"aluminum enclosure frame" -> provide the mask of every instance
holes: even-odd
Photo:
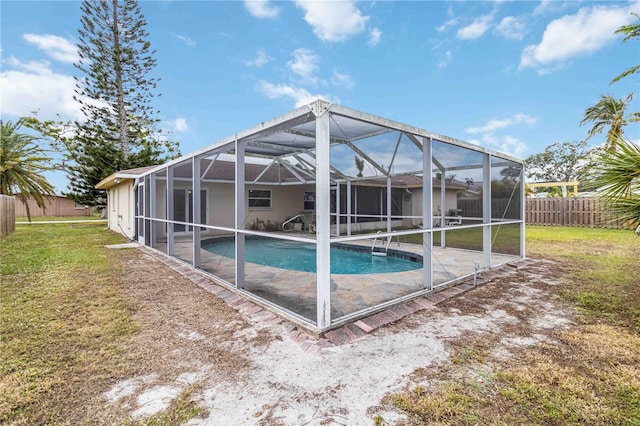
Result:
[[[313,331],[322,333],[344,323],[467,278],[480,271],[500,266],[502,260],[495,261],[494,246],[506,229],[518,237],[516,258],[525,258],[524,197],[524,162],[520,159],[460,140],[321,100],[317,100],[148,171],[138,178],[137,184],[145,190],[144,205],[136,204],[135,220],[145,234],[135,238],[152,248],[163,247],[162,239],[166,239],[165,253],[185,262],[195,269],[212,277],[225,286],[277,311],[282,315]],[[372,232],[355,234],[353,218],[357,221],[357,190],[368,185],[379,189],[386,196],[380,199],[380,217],[385,226],[374,235],[382,239],[419,237],[422,247],[421,287],[412,292],[338,317],[332,317],[332,297],[331,246],[338,243],[363,243],[372,238]],[[245,289],[247,276],[245,250],[247,236],[315,244],[316,248],[315,297],[315,317],[305,316]],[[312,186],[315,192],[314,235],[277,234],[249,228],[246,214],[249,197],[247,189],[251,185],[269,187]],[[442,259],[433,253],[436,248],[445,249],[454,236],[461,236],[465,230],[481,231],[481,263],[447,280],[434,283],[435,266],[442,266]],[[202,216],[201,190],[203,184],[233,184],[234,217],[224,225],[212,225]],[[233,276],[224,277],[203,270],[201,252],[203,237],[206,233],[226,236],[234,241]],[[469,182],[465,191],[454,178],[455,172],[477,170],[481,180],[474,188],[481,193],[476,200],[482,211],[460,220],[446,213],[448,191],[459,195],[464,192],[472,193]],[[392,190],[403,187],[409,193],[422,195],[418,215],[392,214]],[[356,175],[332,162],[334,146],[343,148],[367,164],[367,175]],[[397,133],[389,165],[364,148],[366,141]],[[402,140],[421,153],[417,169],[394,170]],[[177,221],[174,212],[177,205],[175,197],[176,184],[190,195],[189,215]],[[189,237],[192,245],[190,255],[183,258],[175,256],[178,230]],[[398,220],[418,221],[420,225],[404,229],[391,225]],[[479,160],[467,163],[453,155],[459,151]],[[492,191],[503,191],[502,204],[495,202]],[[233,163],[233,174],[220,171],[228,163]],[[434,201],[434,188],[439,190],[440,196]],[[434,213],[436,202],[440,211]]]

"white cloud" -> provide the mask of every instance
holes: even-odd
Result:
[[[502,152],[518,157],[522,158],[527,151],[527,145],[522,141],[514,137],[507,135],[505,135],[496,142],[497,149]]]
[[[293,60],[287,62],[287,66],[293,73],[302,78],[304,82],[315,84],[317,81],[317,77],[313,74],[318,70],[318,66],[320,59],[319,55],[314,54],[312,50],[304,48],[299,48],[292,52]]]
[[[566,68],[567,64],[563,63],[564,64],[560,64],[550,67],[543,68],[539,68],[535,71],[541,76],[548,75],[552,73],[563,69]]]
[[[259,49],[255,58],[256,59],[248,60],[244,61],[245,65],[250,66],[257,67],[261,67],[263,66],[270,61],[274,59],[268,55],[263,49]]]
[[[503,18],[499,24],[494,29],[501,35],[506,38],[514,40],[521,40],[524,35],[526,27],[524,21],[520,18],[512,16],[508,16]]]
[[[274,99],[283,97],[287,97],[295,101],[295,106],[298,107],[312,102],[317,99],[328,99],[328,97],[324,95],[313,95],[305,89],[279,84],[275,85],[271,83],[262,80],[258,82],[258,90],[270,99]]]
[[[79,56],[77,50],[77,46],[65,38],[59,36],[47,34],[43,35],[33,34],[24,34],[23,38],[28,42],[35,45],[39,49],[44,51],[50,58],[67,63],[73,63],[79,61]]]
[[[491,133],[488,133],[482,136],[482,141],[485,145],[489,145],[495,150],[521,158],[525,155],[528,149],[527,145],[524,142],[517,138],[509,135],[496,136]],[[472,143],[479,142],[476,138]]]
[[[196,45],[197,44],[192,38],[187,35],[176,34],[172,34],[172,36],[183,42],[186,45],[190,47],[192,47]]]
[[[337,86],[342,86],[348,89],[353,89],[354,83],[352,77],[348,74],[344,74],[340,73],[337,69],[333,69],[332,79],[332,83]]]
[[[380,41],[382,35],[382,31],[377,28],[372,28],[369,32],[369,39],[367,43],[368,45],[373,46],[377,45]]]
[[[536,7],[534,11],[534,15],[538,15],[542,14],[550,8],[552,4],[552,0],[541,0],[540,4]]]
[[[368,15],[364,17],[353,1],[309,1],[296,0],[296,5],[305,11],[304,19],[313,29],[314,34],[322,41],[333,42],[338,42],[346,40],[352,36],[364,31],[366,24],[369,19]]]
[[[536,16],[544,14],[555,13],[565,9],[575,3],[574,1],[545,0],[541,0],[540,4],[534,9],[533,15]]]
[[[529,67],[537,69],[541,72],[549,72],[566,61],[576,56],[590,54],[600,49],[615,39],[614,31],[623,25],[630,23],[633,19],[631,13],[635,6],[628,7],[608,6],[599,5],[597,6],[581,8],[578,12],[572,15],[566,15],[553,21],[547,25],[541,41],[538,45],[529,45],[523,50],[519,68],[521,69]]]
[[[451,61],[452,59],[452,54],[449,50],[445,52],[445,57],[436,65],[440,68],[443,68],[447,66]]]
[[[244,4],[246,9],[252,15],[257,18],[274,18],[279,15],[280,9],[277,7],[270,4],[269,0],[245,0]]]
[[[9,57],[5,63],[14,69],[7,70],[5,65],[0,75],[0,113],[18,117],[31,115],[32,111],[38,111],[41,118],[53,118],[57,114],[67,117],[79,118],[81,116],[79,104],[73,98],[76,83],[72,76],[53,72],[50,68],[50,63],[46,61],[35,61],[23,63],[14,57]]]
[[[458,24],[458,19],[456,18],[451,18],[441,25],[436,27],[435,26],[436,31],[441,32],[443,32],[449,28],[454,26]]]
[[[465,27],[461,28],[457,31],[456,37],[463,40],[470,39],[476,39],[480,37],[490,28],[494,13],[490,14],[481,16],[475,19],[472,23]]]
[[[527,151],[527,145],[522,141],[517,138],[510,135],[496,135],[495,132],[516,125],[523,124],[528,126],[532,126],[537,122],[537,118],[523,113],[517,113],[511,117],[500,119],[492,119],[482,126],[478,127],[472,127],[465,129],[468,134],[480,134],[480,139],[472,139],[470,143],[479,144],[481,139],[482,143],[491,145],[496,150],[513,155],[517,157],[522,157]]]
[[[180,117],[173,121],[173,128],[174,126],[176,132],[180,132],[181,133],[189,131],[190,129],[189,125],[187,123],[185,118]]]
[[[516,124],[522,124],[533,125],[537,122],[537,118],[522,113],[518,113],[511,117],[503,119],[493,119],[488,121],[484,126],[478,127],[471,127],[464,130],[470,134],[486,133],[490,133],[496,130],[506,128],[512,126]]]

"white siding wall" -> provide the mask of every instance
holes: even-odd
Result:
[[[247,202],[246,227],[250,227],[258,219],[265,222],[269,221],[272,223],[282,223],[288,218],[296,215],[303,211],[304,205],[304,191],[315,191],[315,186],[311,185],[306,186],[255,186],[247,185],[247,190],[254,189],[268,189],[272,191],[272,206],[270,209],[258,208],[249,208]]]
[[[443,210],[441,204],[441,188],[433,188],[433,197],[432,199],[433,211],[434,216],[438,210],[443,211],[447,214],[448,210],[457,208],[457,190],[446,190],[445,199],[445,208]],[[411,190],[413,194],[412,200],[413,204],[413,209],[412,216],[422,216],[422,195],[423,193],[422,188],[416,188]],[[420,224],[422,220],[420,219],[413,219],[413,225],[416,226]]]
[[[304,191],[314,191],[314,185],[302,186],[254,186],[248,185],[246,189],[267,189],[272,191],[272,208],[249,208],[246,200],[246,213],[247,221],[245,226],[249,228],[257,220],[280,224],[288,218],[301,212],[304,206]],[[234,228],[235,206],[234,184],[230,183],[209,183],[203,182],[201,188],[207,192],[207,217],[206,224],[229,228]],[[109,189],[109,228],[115,232],[121,233],[133,239],[134,227],[134,198],[133,183],[129,182],[120,184]],[[166,219],[166,184],[165,180],[157,179],[156,184],[155,200],[156,204],[156,217]],[[176,181],[174,185],[176,189],[183,189],[190,188],[189,183]],[[158,237],[165,237],[164,225],[158,225],[155,232]],[[216,231],[205,231],[209,235],[216,234]]]
[[[304,191],[314,191],[314,185],[304,186],[260,186],[247,185],[246,190],[256,189],[271,190],[272,204],[271,208],[248,208],[248,195],[246,202],[246,219],[245,228],[251,227],[257,220],[274,223],[281,223],[289,217],[296,215],[302,211],[304,206]],[[234,184],[212,183],[203,183],[202,188],[207,190],[208,216],[207,223],[211,225],[232,228],[234,227],[235,208],[235,199]]]
[[[303,211],[304,205],[304,191],[315,191],[314,185],[294,186],[260,186],[247,185],[247,191],[251,189],[268,189],[272,191],[272,208],[248,208],[248,199],[246,203],[246,229],[252,226],[257,220],[280,224],[288,218],[296,215]],[[109,228],[130,238],[134,238],[134,197],[133,184],[132,180],[127,180],[109,190]],[[203,183],[201,188],[207,191],[208,215],[206,223],[215,226],[234,228],[234,209],[235,204],[234,187],[232,183]],[[165,218],[166,200],[166,183],[158,178],[156,182],[156,211],[158,217]],[[421,188],[411,189],[413,195],[411,201],[411,216],[421,216],[422,192]],[[457,190],[448,190],[446,196],[445,214],[449,209],[457,207]],[[433,194],[434,214],[440,205],[440,189],[434,187]],[[367,223],[352,227],[353,231],[369,229],[376,229],[377,223]],[[411,223],[415,226],[421,223],[421,219],[413,219]],[[403,221],[394,221],[394,226],[401,226]],[[187,187],[176,182],[175,188]],[[208,235],[216,232],[207,232]]]
[[[133,221],[134,209],[133,199],[134,195],[133,188],[133,184],[131,180],[126,180],[119,184],[109,189],[108,221],[110,230],[122,234],[131,240],[134,236],[134,225]]]

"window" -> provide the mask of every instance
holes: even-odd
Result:
[[[303,210],[315,210],[315,192],[304,192],[304,201]]]
[[[248,198],[249,208],[271,208],[271,190],[249,190],[248,194]]]

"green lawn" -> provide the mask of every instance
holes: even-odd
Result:
[[[551,295],[578,309],[580,323],[570,329],[554,332],[555,342],[543,342],[521,350],[513,358],[502,360],[489,357],[498,335],[472,338],[452,350],[452,363],[438,366],[429,372],[429,387],[418,385],[407,391],[388,395],[382,402],[407,413],[412,424],[450,424],[473,425],[479,424],[600,425],[640,425],[640,239],[630,230],[548,227],[527,227],[527,256],[553,259],[559,262],[556,270],[548,271],[551,276],[563,280],[565,285],[550,289]]]
[[[627,326],[640,334],[640,238],[630,230],[557,227],[532,227],[527,227],[527,256],[549,258],[558,260],[565,264],[569,273],[567,277],[570,283],[562,295],[577,304],[590,320],[599,321],[605,320],[617,325]]]
[[[48,216],[32,217],[30,222],[42,222],[57,221],[80,220],[104,220],[100,214],[95,214],[90,216]],[[29,222],[28,217],[16,217],[16,222]]]
[[[104,224],[65,224],[42,226],[19,226],[15,232],[2,238],[0,268],[1,277],[0,290],[2,308],[0,312],[0,424],[62,424],[75,421],[65,418],[73,405],[84,399],[87,382],[98,388],[128,369],[124,359],[119,356],[122,338],[131,334],[136,328],[124,303],[120,279],[121,269],[117,254],[104,248],[105,244],[123,242],[123,237],[104,231]]]
[[[553,274],[565,284],[549,289],[551,296],[578,310],[580,323],[569,330],[557,332],[558,344],[541,344],[531,347],[511,360],[491,363],[483,386],[465,376],[466,372],[486,367],[491,348],[486,340],[480,339],[452,352],[452,363],[433,371],[429,388],[418,386],[407,392],[390,395],[387,403],[408,413],[416,424],[640,424],[640,238],[628,230],[546,227],[527,227],[527,256],[553,259],[559,262]],[[135,366],[124,354],[138,326],[132,318],[124,290],[122,265],[127,253],[103,248],[105,244],[122,243],[124,238],[104,230],[104,223],[37,226],[19,226],[14,233],[0,239],[0,424],[69,424],[88,423],[86,405],[99,400],[101,393],[119,378],[132,377]],[[481,239],[478,230],[451,230],[446,237],[451,245]],[[503,227],[494,241],[507,248],[517,243],[517,227]],[[155,417],[159,424],[181,423],[193,417],[190,405],[183,415],[179,405],[168,418]]]
[[[496,253],[519,255],[520,249],[520,225],[503,225],[492,227],[492,251]],[[448,247],[482,251],[483,243],[483,229],[479,227],[458,229],[455,227],[447,227],[445,233],[445,240]],[[403,242],[418,244],[422,244],[422,234],[415,234],[413,235],[404,235],[399,238]],[[442,232],[437,231],[433,233],[433,245],[440,245]]]

